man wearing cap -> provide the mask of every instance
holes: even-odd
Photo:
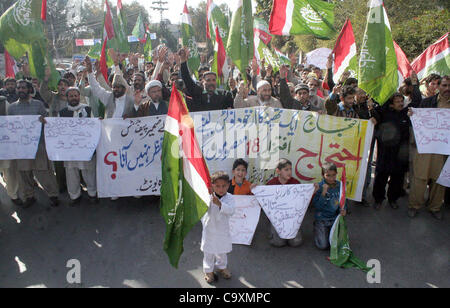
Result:
[[[88,80],[93,94],[100,99],[100,100],[105,106],[105,118],[122,118],[128,114],[131,114],[134,107],[134,96],[127,92],[128,85],[122,75],[115,74],[112,84],[112,92],[107,90],[100,86],[99,82],[97,81],[93,72],[92,65],[90,58],[87,55],[85,61],[88,73]]]
[[[17,169],[15,160],[0,160],[0,173],[2,174],[4,182],[6,183],[6,188],[8,196],[9,196],[14,204],[19,205],[23,204],[22,200],[19,198],[18,193],[19,188],[18,177]],[[0,96],[0,116],[6,116],[8,110],[9,104],[6,96]]]
[[[55,175],[53,165],[48,159],[45,144],[44,134],[42,132],[36,156],[34,160],[17,160],[17,165],[19,184],[19,190],[25,201],[22,207],[29,207],[37,201],[34,197],[34,189],[35,183],[34,178],[36,178],[44,190],[48,194],[52,206],[56,206],[59,204],[58,195],[58,186]],[[19,96],[19,100],[8,107],[8,115],[40,115],[44,118],[47,114],[43,102],[31,99],[31,96],[34,91],[33,85],[29,82],[25,80],[20,80],[17,84],[17,92]]]
[[[147,94],[148,94],[148,98],[146,102],[142,103],[137,109],[135,105],[133,110],[131,114],[127,115],[127,117],[142,117],[159,115],[163,115],[167,114],[168,110],[168,106],[167,102],[163,100],[162,95],[162,91],[163,87],[160,81],[156,80],[152,80],[152,81],[148,83],[145,89]]]
[[[97,203],[98,201],[97,197],[96,174],[96,160],[95,153],[90,161],[68,161],[64,162],[68,193],[71,200],[70,205],[77,205],[81,200],[80,177],[80,171],[86,184],[90,203]],[[93,116],[91,107],[80,103],[80,96],[81,94],[79,89],[75,87],[71,87],[66,92],[68,106],[59,112],[59,117],[89,118]]]
[[[203,74],[203,88],[197,85],[192,79],[187,65],[187,61],[189,54],[189,50],[186,48],[182,48],[179,52],[181,63],[181,75],[187,90],[187,95],[192,97],[192,101],[187,101],[188,107],[190,112],[199,111],[222,110],[224,109],[233,108],[233,100],[231,92],[217,89],[217,84],[216,80],[217,78],[216,73],[208,71]]]
[[[241,90],[241,86],[238,92],[234,101],[234,108],[245,108],[261,106],[266,107],[279,108],[283,108],[281,102],[277,99],[271,96],[272,92],[272,88],[269,82],[265,80],[263,80],[257,83],[257,96],[250,96],[245,99]]]

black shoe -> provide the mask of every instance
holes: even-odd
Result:
[[[97,197],[93,197],[89,196],[88,202],[91,204],[97,204],[99,203],[99,199]]]
[[[57,207],[59,205],[59,201],[58,197],[50,197],[50,205],[53,207]]]
[[[412,208],[411,207],[408,211],[408,216],[411,218],[413,218],[417,216],[418,211],[416,209]]]
[[[442,211],[434,211],[436,212],[431,212],[432,216],[438,220],[442,220],[443,219],[443,215]]]
[[[11,199],[11,200],[14,204],[18,206],[22,206],[24,204],[22,200],[19,198],[15,199]]]
[[[24,202],[22,207],[24,208],[28,208],[32,206],[36,201],[37,200],[33,197],[31,198],[29,198],[24,201],[26,202]]]
[[[397,203],[398,202],[392,201],[390,201],[388,202],[391,208],[394,209],[398,209],[399,207]]]
[[[376,210],[380,210],[382,206],[382,202],[376,202],[374,205],[374,209]]]
[[[75,206],[79,204],[81,202],[82,196],[80,195],[81,196],[76,199],[71,199],[70,202],[70,206]]]

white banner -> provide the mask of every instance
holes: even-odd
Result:
[[[90,161],[96,149],[100,139],[101,127],[101,120],[94,118],[77,118],[55,117],[48,117],[44,128],[46,147],[49,160],[54,161]]]
[[[314,191],[314,184],[300,184],[298,185],[287,185],[259,186],[255,187],[252,191],[264,211],[281,239],[293,239],[297,235],[313,195]]]
[[[235,210],[233,215],[230,219],[230,231],[233,245],[234,244],[251,245],[252,240],[257,226],[258,225],[261,209],[261,208],[257,200],[254,196],[235,195],[233,196],[235,203]]]
[[[34,159],[36,156],[42,129],[42,123],[39,121],[40,115],[30,115],[28,116],[0,116],[0,160],[29,159]]]
[[[437,183],[443,186],[450,187],[450,160],[448,157],[447,160],[443,168],[439,178],[438,177]]]
[[[436,154],[450,155],[450,109],[432,108],[413,108],[413,116],[412,114],[411,119],[418,151],[421,154],[429,153]]]
[[[161,116],[150,117],[122,120],[123,119],[107,119],[102,121],[102,127],[101,138],[97,150],[97,184],[98,194],[100,198],[109,197],[118,197],[152,195],[159,195],[161,183],[161,155],[163,139],[164,123],[165,117]]]

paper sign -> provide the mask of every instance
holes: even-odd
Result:
[[[46,146],[46,148],[49,160],[54,161],[90,161],[96,149],[99,142],[101,130],[101,122],[99,119],[91,118],[77,118],[55,117],[46,118],[47,122],[44,127]]]
[[[35,159],[41,135],[42,124],[39,120],[40,115],[32,115],[28,116],[0,116],[0,160],[31,159]]]
[[[447,160],[437,181],[437,183],[443,186],[450,187],[450,159],[447,158]]]
[[[281,239],[293,239],[297,235],[305,215],[314,192],[314,184],[300,184],[298,185],[287,185],[259,186],[255,187],[252,191],[264,211]]]
[[[252,240],[257,226],[259,221],[260,214],[261,208],[257,200],[254,196],[236,195],[232,195],[235,203],[235,210],[233,215],[230,219],[230,231],[233,244],[251,245]]]

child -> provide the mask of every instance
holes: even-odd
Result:
[[[292,177],[292,164],[289,160],[285,159],[281,159],[278,164],[276,169],[277,177],[275,177],[268,182],[267,181],[267,185],[284,185],[301,184],[299,181]],[[285,239],[281,239],[274,228],[271,224],[271,236],[270,245],[277,247],[282,247],[287,244],[292,247],[297,247],[303,243],[302,232],[300,228],[295,238],[287,240]]]
[[[202,219],[203,230],[202,235],[201,250],[204,252],[203,267],[205,275],[205,279],[208,283],[212,283],[215,279],[214,272],[214,267],[217,267],[219,273],[226,279],[231,279],[231,274],[227,267],[227,253],[232,252],[232,244],[229,226],[229,218],[234,214],[234,201],[231,194],[227,193],[229,186],[229,176],[224,172],[220,171],[213,174],[211,177],[213,193],[211,202],[208,210]]]
[[[230,183],[230,186],[227,192],[233,195],[252,195],[251,190],[255,185],[246,180],[247,171],[248,167],[248,163],[242,159],[237,159],[233,164],[233,168],[232,172],[234,176]]]
[[[347,203],[341,211],[339,202],[340,198],[340,182],[336,180],[337,172],[337,167],[331,163],[324,163],[322,169],[323,180],[319,184],[315,183],[315,193],[312,202],[315,209],[314,234],[315,245],[320,249],[324,250],[329,248],[329,239],[330,231],[339,213],[344,217],[346,214]]]

